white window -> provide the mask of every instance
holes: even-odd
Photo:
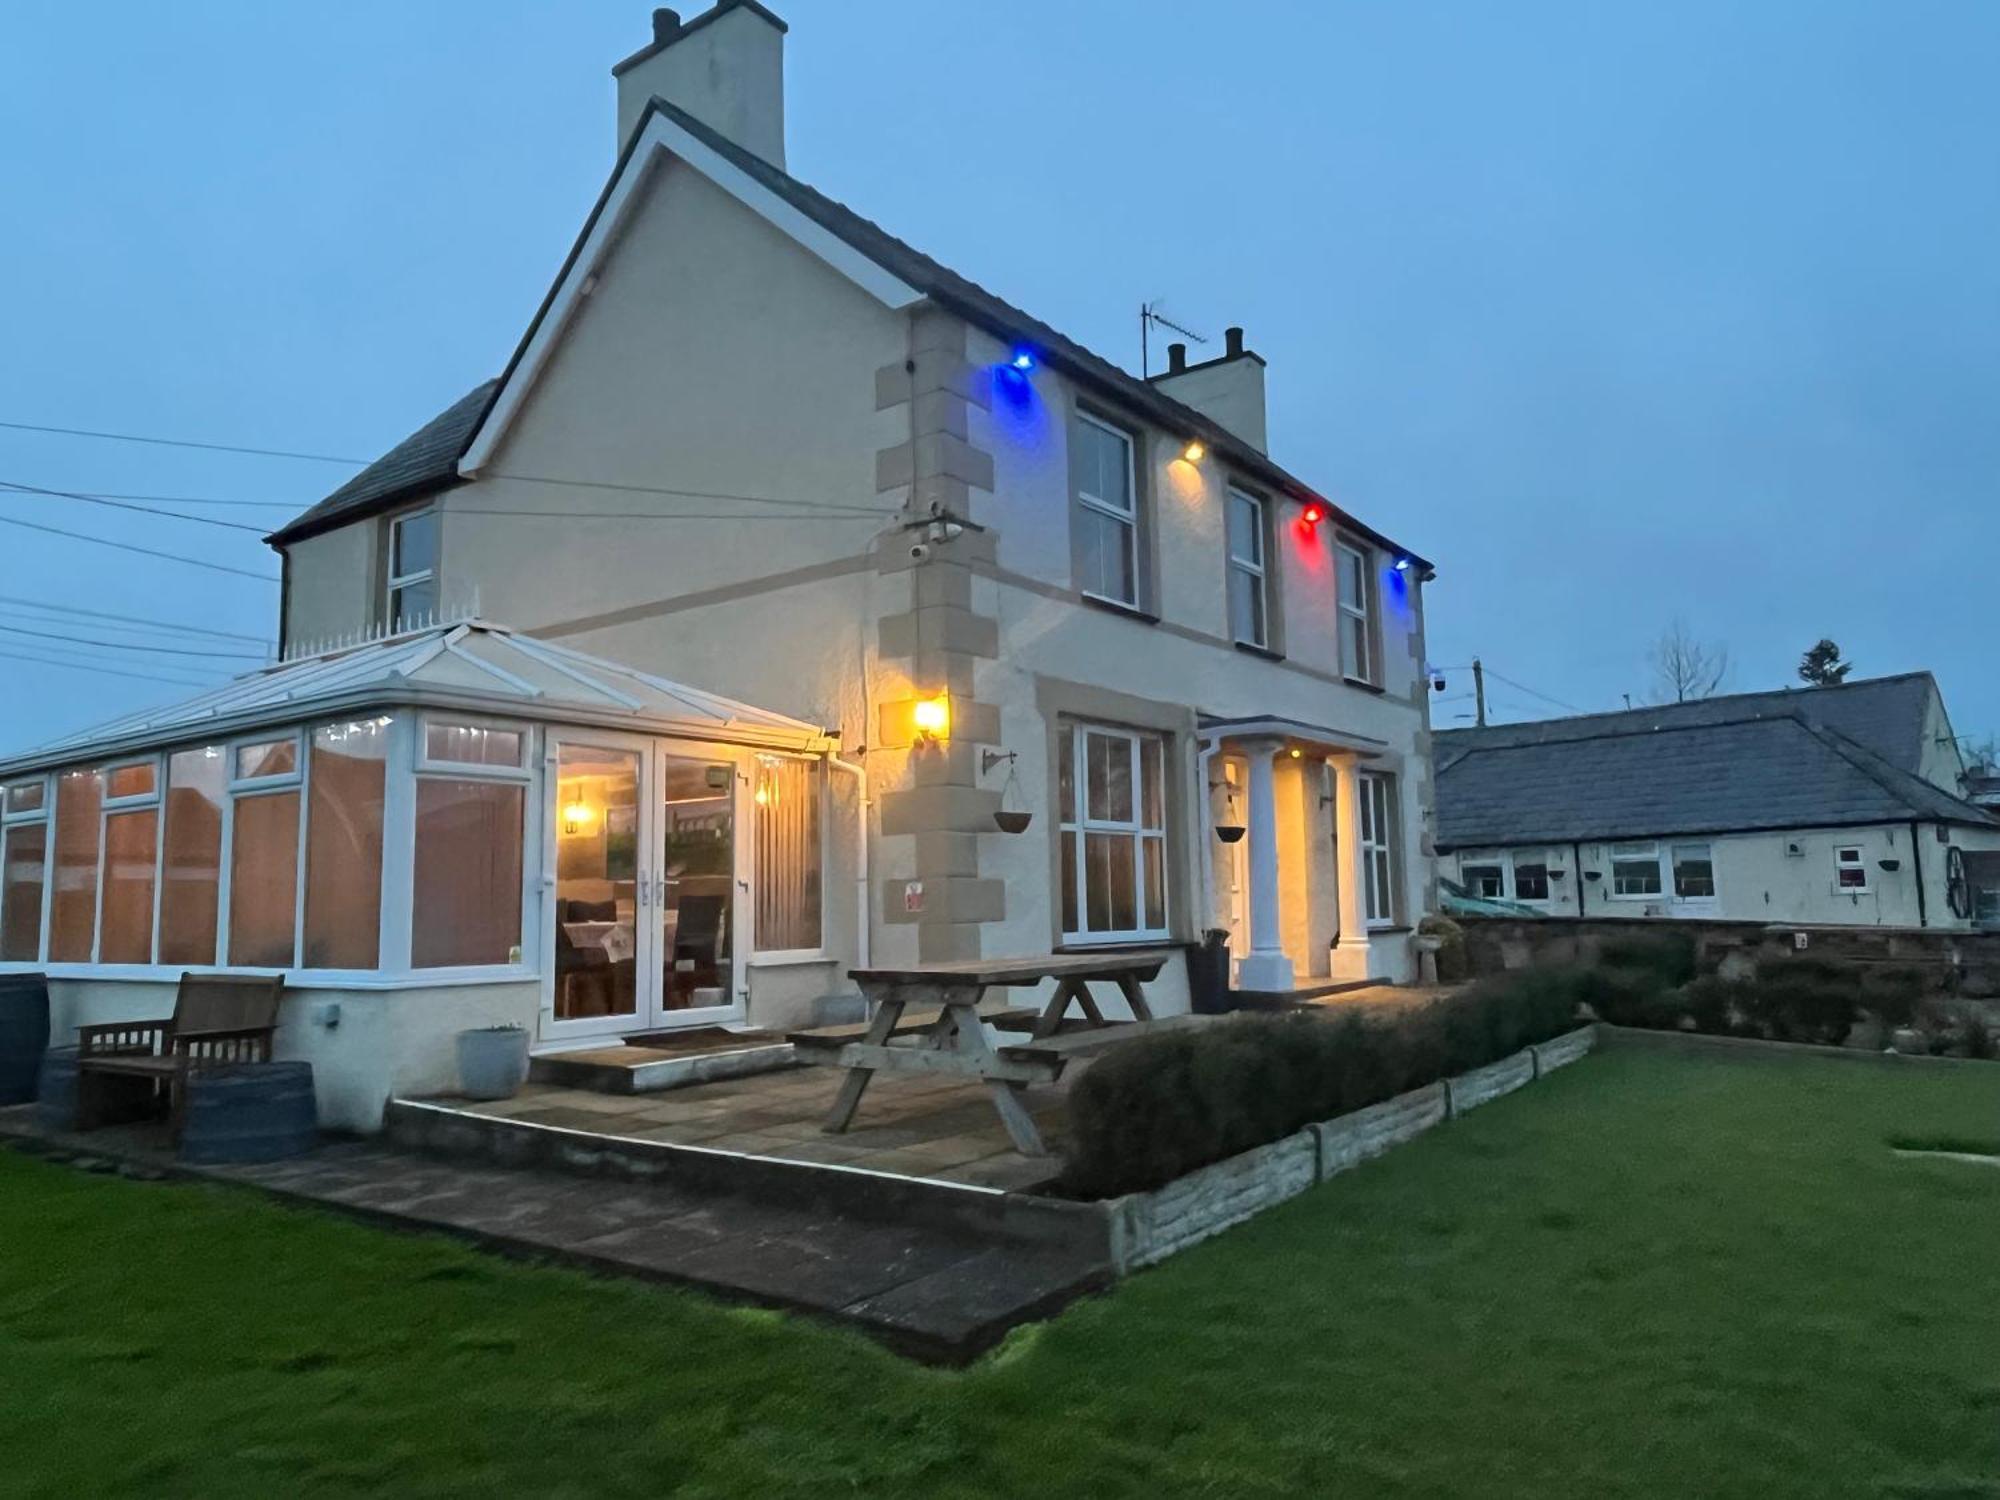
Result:
[[[1842,846],[1835,849],[1835,890],[1842,893],[1866,893],[1869,889],[1868,872],[1862,847],[1858,846]]]
[[[1674,844],[1671,851],[1675,897],[1681,900],[1713,900],[1716,890],[1711,847],[1707,842]]]
[[[386,620],[391,630],[435,622],[439,600],[436,572],[438,548],[438,521],[436,509],[424,509],[393,518],[389,524]]]
[[[416,781],[411,879],[411,968],[418,970],[506,965],[521,962],[524,925],[524,848],[530,772],[525,763],[529,733],[520,727],[428,716],[423,721]]]
[[[1335,542],[1342,672],[1348,678],[1373,685],[1376,680],[1374,638],[1374,599],[1372,570],[1367,552],[1355,545],[1341,539]]]
[[[1269,646],[1264,503],[1260,498],[1232,488],[1227,494],[1228,600],[1233,640],[1262,649]]]
[[[1360,849],[1363,875],[1365,919],[1370,927],[1393,925],[1396,913],[1395,884],[1395,788],[1393,776],[1365,771],[1358,776]]]
[[[1065,939],[1084,943],[1168,936],[1165,813],[1165,741],[1158,735],[1065,721],[1059,731],[1058,774],[1062,853],[1062,926]]]
[[[1661,896],[1663,889],[1660,852],[1656,842],[1613,844],[1610,849],[1613,898],[1642,899]]]
[[[754,941],[759,952],[817,952],[822,946],[821,776],[817,762],[761,754],[756,761],[754,792]]]
[[[1079,588],[1088,595],[1136,608],[1140,604],[1137,508],[1132,439],[1129,435],[1089,415],[1080,413],[1075,428],[1075,553]]]
[[[153,958],[157,862],[160,825],[158,766],[151,758],[107,767],[104,773],[97,949],[96,961],[101,964],[149,964]]]
[[[1505,873],[1502,865],[1495,861],[1461,865],[1461,882],[1469,896],[1481,899],[1505,899]]]
[[[47,817],[47,786],[45,778],[38,776],[8,784],[0,793],[0,962],[36,962],[40,960],[43,911],[47,887],[48,828]]]
[[[1549,861],[1547,850],[1515,850],[1511,856],[1514,899],[1523,902],[1546,902],[1550,896]]]

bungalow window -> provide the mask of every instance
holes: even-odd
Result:
[[[821,819],[821,782],[814,762],[767,755],[757,757],[753,795],[755,948],[763,952],[818,951],[822,943]]]
[[[1503,868],[1498,862],[1461,865],[1461,881],[1469,896],[1481,899],[1502,899],[1505,895],[1505,877]]]
[[[1358,830],[1362,868],[1365,921],[1370,928],[1394,924],[1397,910],[1395,877],[1397,861],[1395,855],[1396,793],[1394,776],[1364,771],[1358,778],[1360,810]]]
[[[1863,851],[1860,846],[1842,846],[1835,849],[1835,891],[1846,893],[1864,893],[1869,890],[1868,874]]]
[[[432,719],[425,723],[424,750],[417,775],[412,910],[412,967],[419,969],[516,963],[520,960],[523,904],[523,849],[528,773],[521,763],[526,738],[514,730],[493,731],[474,724]]]
[[[1675,844],[1672,848],[1672,865],[1676,898],[1684,900],[1713,899],[1716,893],[1711,847],[1706,843]]]
[[[1335,544],[1336,555],[1341,664],[1345,677],[1369,685],[1376,685],[1375,615],[1376,601],[1370,554],[1357,544],[1339,538]]]
[[[1621,898],[1640,899],[1662,895],[1663,886],[1658,846],[1652,842],[1616,844],[1611,847],[1612,896]]]
[[[1262,499],[1232,488],[1227,495],[1228,595],[1232,635],[1236,642],[1261,648],[1268,647],[1268,601],[1265,542],[1265,507]]]
[[[1524,902],[1546,902],[1550,897],[1550,882],[1548,856],[1546,850],[1516,851],[1511,857],[1515,899]]]
[[[48,831],[45,781],[39,778],[7,786],[0,796],[0,961],[33,962],[39,960],[48,850]]]
[[[386,620],[391,631],[435,620],[439,601],[436,574],[438,547],[438,516],[433,507],[392,518],[389,525]]]
[[[1060,811],[1062,924],[1064,939],[1077,942],[1158,938],[1168,936],[1165,816],[1165,742],[1160,735],[1065,721],[1058,732],[1058,803]]]
[[[1131,436],[1092,416],[1079,414],[1074,425],[1074,539],[1078,587],[1089,596],[1136,608],[1140,604],[1137,495]]]

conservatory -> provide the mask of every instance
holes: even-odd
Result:
[[[543,1050],[595,1045],[640,1031],[751,1020],[778,1025],[841,981],[824,882],[829,765],[843,768],[822,729],[480,622],[410,632],[271,666],[179,704],[130,716],[0,763],[0,970],[46,970],[57,1027],[169,1013],[179,973],[190,968],[287,976],[278,1054],[313,1061],[326,1123],[373,1129],[388,1096],[449,1089],[455,1032],[471,1025],[521,1024]]]

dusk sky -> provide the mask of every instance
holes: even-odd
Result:
[[[1933,669],[1962,737],[2000,731],[1990,568],[2000,548],[2000,4],[1210,4],[778,0],[787,20],[789,162],[794,173],[1111,358],[1136,369],[1142,300],[1215,339],[1236,323],[1268,362],[1272,454],[1371,524],[1438,562],[1427,600],[1431,660],[1448,671],[1435,722],[1464,722],[1472,656],[1487,662],[1497,720],[1612,707],[1653,694],[1647,648],[1676,617],[1732,654],[1729,690],[1784,686],[1809,643],[1833,635],[1863,675]],[[479,4],[11,6],[0,61],[0,280],[7,287],[0,421],[370,459],[504,365],[602,186],[615,150],[611,65],[650,35],[639,0]],[[277,561],[258,537],[344,480],[353,466],[0,429],[0,482],[173,504],[220,527],[0,488],[0,753],[221,678],[275,632]],[[73,529],[242,571],[194,567],[4,523]],[[25,606],[22,600],[201,627],[204,636]]]

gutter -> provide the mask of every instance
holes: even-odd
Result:
[[[1908,823],[1912,842],[1911,860],[1916,892],[1918,924],[1919,928],[1928,927],[1926,893],[1923,873],[1920,830],[1917,820],[1913,819]]]
[[[829,752],[825,759],[829,767],[855,776],[857,797],[856,820],[856,866],[855,873],[857,904],[856,967],[864,969],[870,966],[872,929],[870,893],[870,858],[868,830],[868,811],[870,803],[866,768],[861,764],[844,760]]]

